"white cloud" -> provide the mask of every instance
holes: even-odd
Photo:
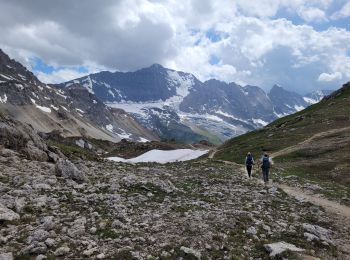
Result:
[[[322,10],[318,8],[310,7],[301,7],[298,11],[299,16],[305,20],[305,21],[310,22],[327,21],[326,15],[325,11]]]
[[[321,73],[318,78],[318,81],[330,82],[331,81],[338,80],[342,79],[342,73],[338,72],[335,72],[330,74],[328,73]]]
[[[191,72],[203,80],[213,77],[223,80],[262,86],[268,88],[277,82],[296,90],[310,90],[325,81],[318,81],[319,76],[325,72],[340,72],[343,80],[350,79],[349,57],[350,33],[347,29],[334,28],[318,31],[308,23],[319,22],[325,24],[330,22],[327,13],[333,3],[331,0],[265,0],[257,1],[235,0],[199,0],[181,1],[171,0],[165,1],[143,0],[107,0],[103,1],[85,0],[79,3],[67,0],[55,1],[36,0],[30,1],[10,1],[0,0],[0,35],[0,46],[12,56],[27,64],[30,57],[38,57],[56,68],[54,72],[48,75],[38,72],[39,77],[44,81],[58,82],[82,75],[73,68],[79,66],[88,67],[89,72],[103,69],[124,71],[137,69],[157,63],[176,69]],[[286,18],[277,18],[283,14],[289,18],[303,19],[306,23],[297,25]],[[338,17],[347,15],[346,4],[338,13]],[[215,64],[209,64],[213,55],[219,61]],[[211,34],[218,38],[214,42],[207,38]]]
[[[331,17],[331,18],[335,20],[343,18],[350,17],[350,2],[347,2],[340,10],[334,13]]]
[[[52,72],[53,73],[36,72],[36,74],[40,81],[44,82],[45,83],[61,83],[67,81],[85,76],[88,73],[85,73],[79,72],[73,69],[70,69],[66,68],[64,69],[59,69]]]

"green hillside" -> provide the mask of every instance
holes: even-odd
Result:
[[[294,114],[279,119],[273,122],[262,129],[250,132],[244,135],[231,139],[218,148],[215,158],[218,159],[243,163],[246,153],[250,151],[257,159],[265,151],[273,156],[275,164],[275,171],[281,176],[293,175],[300,178],[300,182],[316,182],[324,187],[324,193],[328,193],[338,198],[343,198],[344,202],[349,202],[350,186],[350,81],[340,89],[331,94],[320,102]]]

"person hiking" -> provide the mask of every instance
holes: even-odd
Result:
[[[249,152],[248,151],[245,161],[246,168],[248,175],[248,177],[251,178],[251,174],[252,168],[254,164],[254,160],[252,154]]]
[[[260,161],[261,161],[261,167],[263,175],[263,180],[266,185],[269,181],[269,172],[271,165],[271,161],[268,154],[266,153],[265,152]]]

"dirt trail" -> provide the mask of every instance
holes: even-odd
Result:
[[[274,183],[270,183],[269,186],[275,186],[281,189],[286,193],[291,196],[297,199],[306,201],[318,206],[322,207],[329,213],[336,216],[339,219],[340,216],[341,221],[344,221],[350,224],[350,207],[343,205],[339,204],[338,202],[329,200],[322,197],[321,198],[319,194],[315,194],[311,192],[307,192],[301,189],[283,184]],[[246,171],[244,166],[234,163],[234,162],[218,160],[219,161],[226,164],[238,166],[242,174],[246,175]],[[259,180],[260,185],[264,185],[263,181]],[[255,173],[256,175],[256,170]]]
[[[343,205],[339,204],[338,202],[329,200],[320,196],[319,194],[315,194],[311,192],[308,192],[296,187],[292,187],[284,184],[280,184],[274,183],[273,185],[281,189],[289,195],[295,197],[296,199],[300,199],[322,207],[337,218],[343,220],[348,223],[350,223],[350,207]],[[338,133],[349,130],[350,127],[344,127],[346,128],[334,129],[316,134],[305,140],[295,145],[286,148],[271,154],[271,157],[275,157],[290,153],[302,148],[306,144],[311,142],[317,138],[324,137],[331,134]],[[219,161],[226,164],[238,166],[242,174],[246,174],[245,167],[236,163],[228,161],[218,160]],[[218,150],[214,148],[209,154],[208,158],[212,159],[215,155]],[[265,184],[260,180],[259,182],[263,185]]]
[[[304,200],[316,205],[322,206],[324,209],[330,213],[336,214],[346,218],[349,222],[350,224],[350,207],[345,206],[338,203],[334,201],[329,200],[319,196],[318,194],[314,194],[310,192],[305,192],[302,190],[298,188],[289,186],[282,184],[276,185],[288,194],[298,199]]]
[[[213,159],[215,155],[218,151],[217,149],[214,149],[210,151],[208,157],[209,159]]]
[[[350,130],[350,127],[346,127],[344,128],[334,129],[327,131],[318,133],[303,141],[294,145],[281,150],[273,153],[270,155],[272,158],[291,153],[300,149],[305,145],[313,141],[314,139],[322,137],[326,137],[326,136],[331,134],[338,133],[345,131]]]

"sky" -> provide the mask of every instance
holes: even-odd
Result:
[[[185,1],[171,0],[87,0],[81,1],[61,0],[57,1],[37,0],[0,0],[0,47],[9,55],[22,63],[35,73],[41,81],[48,83],[59,83],[103,70],[118,71],[133,71],[157,63],[169,68],[192,73],[199,79],[203,81],[213,78],[228,82],[235,82],[241,85],[256,85],[268,90],[275,84],[303,94],[314,90],[338,88],[344,83],[350,80],[350,0],[189,0]]]

